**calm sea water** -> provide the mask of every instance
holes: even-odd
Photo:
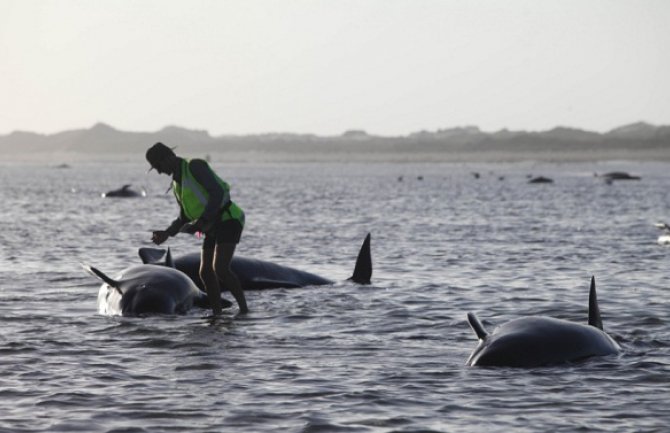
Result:
[[[149,230],[166,226],[178,212],[172,197],[164,194],[170,179],[146,171],[146,163],[76,164],[68,169],[58,169],[53,165],[0,166],[0,197],[3,205],[0,256],[0,432],[484,432],[664,432],[670,424],[670,248],[657,245],[656,221],[670,220],[670,165],[653,163],[547,164],[227,164],[214,162],[215,169],[233,185],[233,197],[247,212],[248,222],[237,254],[279,262],[341,281],[331,286],[247,293],[251,314],[238,318],[232,310],[213,323],[202,309],[180,317],[125,318],[100,316],[95,310],[99,281],[84,271],[79,263],[91,264],[112,275],[138,262],[137,248],[149,245]],[[624,347],[623,354],[573,365],[522,370],[469,368],[463,365],[477,342],[465,319],[467,311],[476,311],[489,330],[513,318],[536,313],[585,323],[590,275],[595,275],[605,329]],[[373,286],[360,286],[344,281],[351,274],[358,250],[367,232],[372,232]],[[148,191],[145,199],[104,199],[100,194],[128,183]],[[622,169],[642,176],[642,181],[605,184],[592,173]],[[199,240],[186,234],[168,241],[175,255],[199,250]],[[528,174],[550,176],[555,184],[528,185]]]

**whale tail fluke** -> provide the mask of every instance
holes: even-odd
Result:
[[[597,298],[595,281],[595,277],[592,275],[589,297],[589,315],[588,324],[597,328],[603,331],[603,327],[599,308]]]
[[[176,268],[176,266],[172,256],[169,246],[167,250],[158,248],[153,248],[143,247],[138,249],[138,253],[141,259],[143,264],[148,264],[161,265],[173,268]],[[165,260],[161,262],[161,260],[165,255]]]
[[[483,325],[474,313],[467,313],[467,318],[470,326],[476,334],[479,340],[485,340],[489,335]]]
[[[156,248],[143,247],[138,249],[138,253],[141,259],[143,264],[162,264],[160,261],[166,253],[166,249]]]
[[[111,287],[115,289],[121,294],[123,294],[119,286],[119,282],[111,278],[105,274],[101,271],[94,267],[82,264],[83,267],[89,272],[99,278],[104,282]]]
[[[368,233],[359,252],[356,262],[353,275],[348,279],[356,283],[366,285],[371,283],[372,269],[371,249],[370,248],[371,234]]]

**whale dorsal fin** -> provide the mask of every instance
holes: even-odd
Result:
[[[143,247],[138,249],[138,253],[144,265],[145,264],[158,264],[159,262],[166,253],[166,249],[153,248]]]
[[[479,340],[484,340],[488,337],[488,333],[485,329],[483,325],[474,313],[468,313],[467,315],[468,321],[470,326],[476,334]]]
[[[600,312],[597,299],[596,291],[595,280],[594,276],[592,276],[590,289],[589,300],[589,315],[588,324],[602,330],[603,328]]]
[[[356,262],[353,274],[349,279],[359,284],[371,284],[372,268],[372,263],[370,247],[371,235],[368,233],[359,252]]]
[[[124,293],[121,291],[119,282],[109,277],[101,271],[94,267],[90,266],[84,265],[84,268],[99,278],[104,282],[111,287],[115,288],[120,294]]]
[[[174,261],[171,254],[170,248],[168,247],[166,255],[165,266],[177,269],[176,268]]]

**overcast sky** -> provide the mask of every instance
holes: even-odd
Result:
[[[670,125],[670,0],[493,0],[489,1],[367,0],[236,0],[232,1],[164,0],[69,1],[0,0],[0,135],[19,130],[51,133],[67,129],[88,128],[98,121],[129,131],[155,131],[169,125],[208,130],[212,135],[272,132],[298,132],[331,135],[358,128],[379,135],[405,135],[415,131],[474,125],[488,131],[507,129],[545,130],[560,125],[603,132],[637,120]]]

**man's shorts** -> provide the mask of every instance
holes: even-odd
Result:
[[[213,249],[216,244],[230,243],[237,244],[239,243],[243,229],[242,225],[236,220],[229,220],[217,222],[211,230],[205,234],[205,237],[203,242],[202,249]]]

